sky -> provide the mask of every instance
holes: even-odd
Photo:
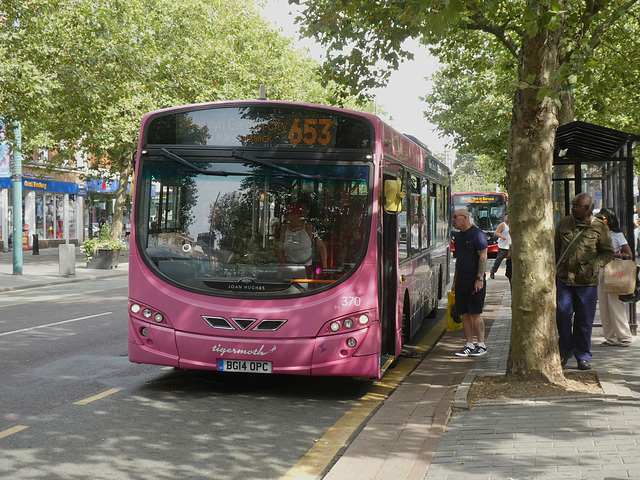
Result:
[[[409,40],[405,46],[414,53],[415,59],[409,62],[404,62],[397,71],[392,74],[389,84],[386,88],[373,90],[378,104],[386,113],[380,117],[402,133],[413,135],[424,143],[434,152],[443,153],[446,148],[446,140],[439,138],[434,126],[425,119],[423,115],[427,105],[418,98],[428,93],[430,86],[425,78],[432,74],[437,68],[437,61],[429,54],[428,49],[414,40]],[[290,38],[294,38],[297,44],[309,49],[311,56],[317,60],[322,61],[322,48],[311,39],[299,39],[298,26],[294,23],[296,15],[295,5],[289,5],[287,0],[268,0],[265,7],[261,10],[264,16],[274,27],[282,29],[282,34]]]

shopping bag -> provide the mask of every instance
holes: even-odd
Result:
[[[634,303],[640,301],[640,270],[639,268],[636,276],[635,287],[634,291],[629,294],[625,295],[619,295],[620,301],[630,303]]]
[[[620,295],[627,295],[633,293],[636,285],[636,278],[637,266],[634,260],[613,260],[604,266],[603,287],[604,291],[609,294]]]
[[[462,322],[461,318],[457,313],[455,305],[455,292],[447,292],[447,308],[446,327],[446,331],[450,331],[450,332],[458,330],[462,328]]]

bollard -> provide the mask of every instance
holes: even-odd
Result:
[[[71,276],[75,276],[76,272],[75,246],[76,245],[70,244],[67,245],[67,246],[69,253],[69,273]]]
[[[71,244],[63,244],[58,247],[59,255],[59,277],[68,277],[71,275],[75,275],[75,245]]]
[[[33,239],[32,240],[32,255],[39,255],[39,247],[38,234],[32,234]]]

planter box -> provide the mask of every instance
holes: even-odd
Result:
[[[118,251],[103,249],[98,249],[96,253],[92,255],[92,257],[87,263],[87,269],[107,269],[116,268],[119,262],[118,259]]]

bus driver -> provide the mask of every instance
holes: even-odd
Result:
[[[284,222],[280,233],[281,253],[280,262],[285,263],[296,264],[308,266],[312,265],[313,253],[313,227],[310,223],[306,221],[307,209],[302,204],[296,203],[292,203],[284,209]],[[327,255],[326,248],[323,242],[318,241],[317,244],[321,259],[323,268],[327,268]]]

